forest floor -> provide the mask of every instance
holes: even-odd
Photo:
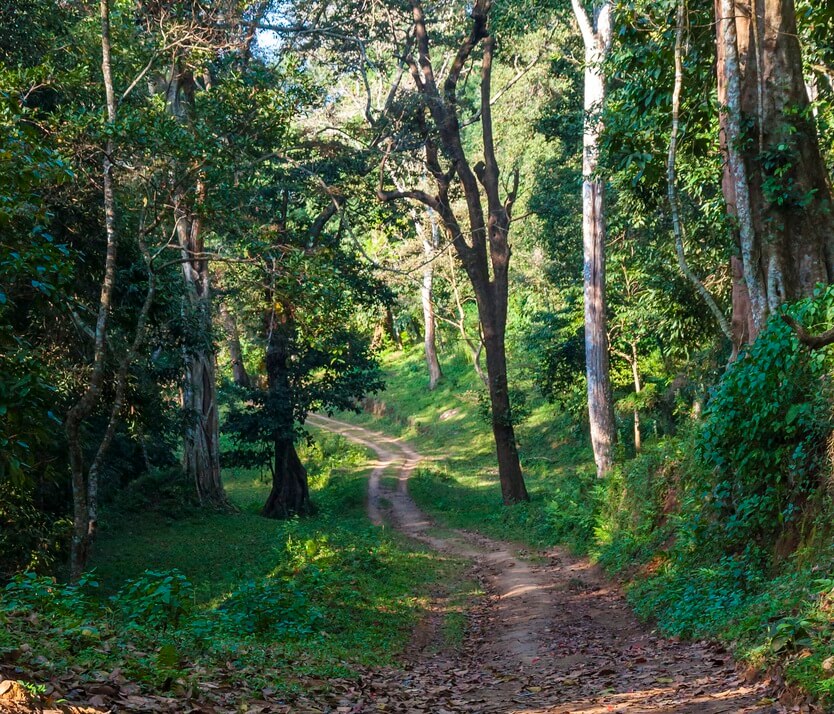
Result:
[[[408,493],[408,480],[422,458],[404,441],[365,428],[322,417],[313,417],[310,424],[336,433],[375,452],[377,459],[368,483],[368,515],[377,524],[389,522],[402,533],[437,550],[467,560],[488,595],[471,606],[463,641],[453,650],[439,646],[438,624],[446,604],[439,596],[429,617],[417,628],[403,668],[367,671],[356,687],[344,692],[335,705],[338,712],[397,712],[447,714],[451,712],[562,713],[654,712],[704,714],[787,711],[769,697],[766,682],[746,681],[726,649],[703,643],[684,643],[658,637],[638,622],[616,587],[593,566],[557,547],[535,552],[463,530],[439,529],[417,506]]]

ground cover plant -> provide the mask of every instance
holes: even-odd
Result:
[[[326,436],[303,451],[310,460],[316,517],[276,523],[256,514],[270,485],[257,473],[242,470],[229,477],[228,490],[239,512],[211,514],[188,512],[178,519],[149,515],[132,521],[129,528],[105,527],[91,572],[72,585],[30,572],[14,577],[0,592],[1,649],[19,671],[43,684],[57,681],[71,668],[84,673],[78,681],[115,678],[140,685],[141,691],[183,696],[211,687],[221,687],[230,702],[259,699],[262,688],[278,694],[302,691],[312,681],[355,676],[356,668],[392,663],[408,643],[411,629],[422,616],[430,592],[439,579],[454,578],[455,561],[409,545],[395,535],[370,525],[364,515],[364,454],[339,438]]]

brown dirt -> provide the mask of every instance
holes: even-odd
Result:
[[[405,442],[367,429],[320,416],[312,416],[310,424],[339,434],[374,451],[378,457],[368,483],[368,514],[376,524],[388,520],[404,534],[442,552],[469,559],[488,594],[469,611],[466,636],[461,651],[443,652],[423,645],[403,669],[369,671],[356,687],[322,710],[348,713],[389,712],[448,714],[452,712],[499,712],[509,714],[643,714],[697,714],[786,712],[786,708],[772,700],[767,682],[746,682],[726,650],[706,643],[683,643],[659,637],[637,621],[618,589],[587,561],[573,557],[561,549],[551,549],[532,561],[519,547],[462,531],[440,532],[408,495],[407,481],[422,458]],[[386,488],[381,482],[382,473],[397,470],[397,489]],[[440,636],[435,615],[431,615],[424,629]]]

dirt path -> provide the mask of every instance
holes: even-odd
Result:
[[[407,483],[421,457],[403,441],[322,416],[311,416],[310,424],[339,434],[376,452],[377,462],[369,478],[368,513],[376,524],[388,520],[406,535],[441,551],[471,560],[475,574],[489,594],[470,611],[466,637],[460,651],[437,653],[426,641],[404,670],[373,671],[338,703],[338,712],[398,712],[444,714],[463,712],[494,712],[523,714],[618,713],[710,714],[787,711],[769,699],[764,684],[746,684],[736,671],[730,654],[718,647],[697,643],[678,643],[655,636],[639,624],[618,591],[591,566],[556,548],[532,560],[514,546],[462,531],[438,531],[408,495]],[[397,478],[397,488],[387,487],[381,480],[384,473]]]

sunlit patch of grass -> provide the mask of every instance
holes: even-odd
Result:
[[[341,415],[345,420],[366,425],[403,438],[416,447],[425,461],[411,478],[409,489],[418,504],[443,526],[478,530],[493,537],[540,546],[552,545],[564,540],[564,533],[554,526],[551,510],[546,506],[553,495],[554,482],[573,480],[576,470],[587,470],[591,457],[588,447],[571,439],[569,425],[558,409],[533,394],[529,400],[533,408],[530,415],[517,429],[520,455],[531,502],[506,508],[502,502],[491,429],[479,411],[477,393],[483,386],[466,358],[460,354],[445,354],[443,362],[444,378],[433,392],[427,389],[423,353],[416,347],[405,352],[390,352],[384,358],[387,389],[378,399],[385,404],[382,415]]]
[[[24,610],[7,610],[0,594],[1,647],[15,648],[25,641],[34,643],[19,663],[47,661],[57,670],[71,665],[83,671],[118,667],[153,691],[169,679],[196,677],[194,668],[213,678],[212,670],[234,659],[236,674],[242,687],[267,686],[285,691],[304,687],[303,677],[349,676],[354,666],[392,665],[408,643],[413,625],[423,616],[427,599],[441,584],[455,594],[461,562],[418,546],[390,529],[370,525],[365,514],[366,452],[333,435],[319,434],[316,446],[302,450],[309,468],[312,496],[318,510],[313,518],[273,521],[256,515],[269,490],[269,483],[254,471],[224,472],[228,494],[239,510],[233,513],[193,513],[178,520],[149,513],[106,519],[93,563],[100,586],[83,593],[46,583],[22,584],[19,598],[32,600]],[[183,573],[181,614],[157,631],[145,619],[149,610],[171,617],[167,604],[161,611],[155,594],[168,573]],[[85,622],[96,623],[96,637],[79,650],[76,633]],[[176,652],[176,673],[154,667],[160,652]],[[143,584],[138,600],[125,600],[127,589],[137,577]],[[39,594],[43,588],[54,593],[45,600]],[[49,635],[32,630],[49,626]],[[40,614],[34,626],[28,617]],[[61,601],[69,607],[56,610]]]

